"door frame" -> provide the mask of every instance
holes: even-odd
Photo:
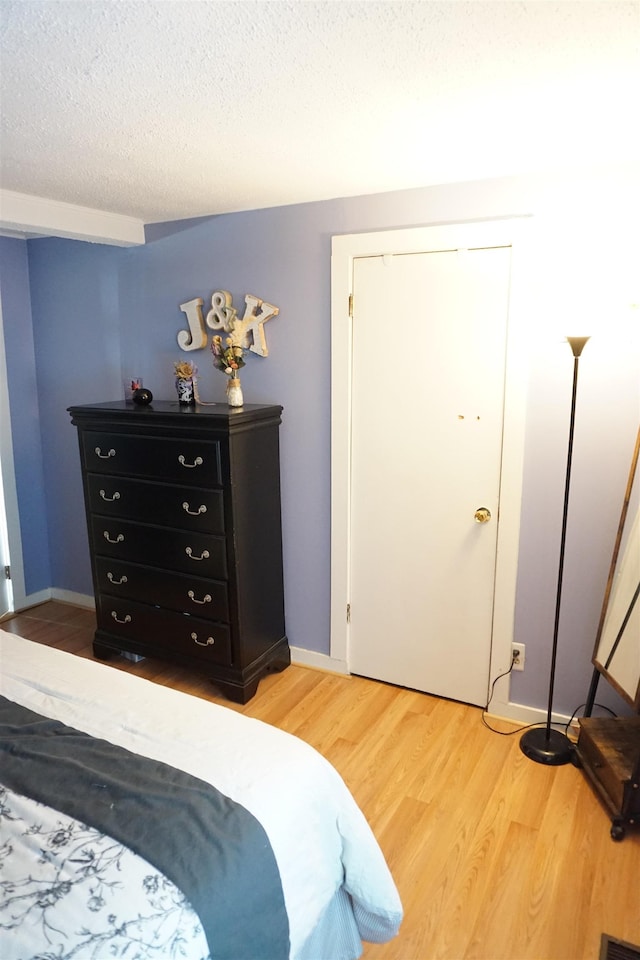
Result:
[[[0,487],[0,543],[3,558],[2,565],[8,562],[11,568],[11,578],[9,589],[11,612],[25,605],[25,586],[21,537],[13,451],[7,371],[3,323],[2,302],[0,296]],[[0,569],[0,575],[4,576],[4,572]]]
[[[526,270],[529,216],[508,219],[332,236],[331,300],[332,368],[331,401],[331,587],[330,655],[333,662],[349,673],[350,522],[351,454],[352,324],[350,305],[353,288],[353,261],[360,257],[424,252],[428,250],[454,250],[493,246],[510,246],[512,250],[505,374],[504,417],[493,620],[489,678],[490,683],[510,668],[516,596],[525,431],[527,385],[529,376],[527,341],[530,329],[528,285]],[[509,677],[496,683],[491,712],[509,714]]]

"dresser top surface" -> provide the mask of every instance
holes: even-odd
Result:
[[[247,404],[241,407],[231,407],[225,402],[220,403],[187,405],[172,401],[154,401],[147,405],[136,404],[131,401],[120,400],[73,406],[67,408],[74,422],[99,422],[107,420],[140,424],[147,424],[163,422],[192,426],[219,425],[231,426],[254,421],[279,419],[283,408],[279,405]]]

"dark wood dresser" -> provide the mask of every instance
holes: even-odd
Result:
[[[184,406],[165,401],[142,407],[122,401],[70,407],[71,420],[78,430],[97,617],[94,652],[101,659],[122,652],[170,659],[205,672],[232,701],[246,703],[254,694],[265,671],[283,669],[291,662],[284,621],[279,454],[280,405],[250,405],[234,409],[226,405]]]

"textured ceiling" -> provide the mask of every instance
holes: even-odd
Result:
[[[366,2],[253,2],[200,2],[164,0],[0,0],[1,188],[155,222],[462,180],[630,159],[638,150],[640,4],[612,2]]]

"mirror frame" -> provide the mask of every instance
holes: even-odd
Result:
[[[593,665],[628,703],[640,713],[640,675],[637,679],[637,685],[635,689],[627,690],[612,676],[607,667],[599,658],[599,650],[614,582],[617,563],[626,523],[634,484],[636,478],[638,461],[640,453],[640,428],[639,428],[631,463],[620,520],[618,527],[601,613],[592,659]],[[630,522],[634,522],[632,516]]]

